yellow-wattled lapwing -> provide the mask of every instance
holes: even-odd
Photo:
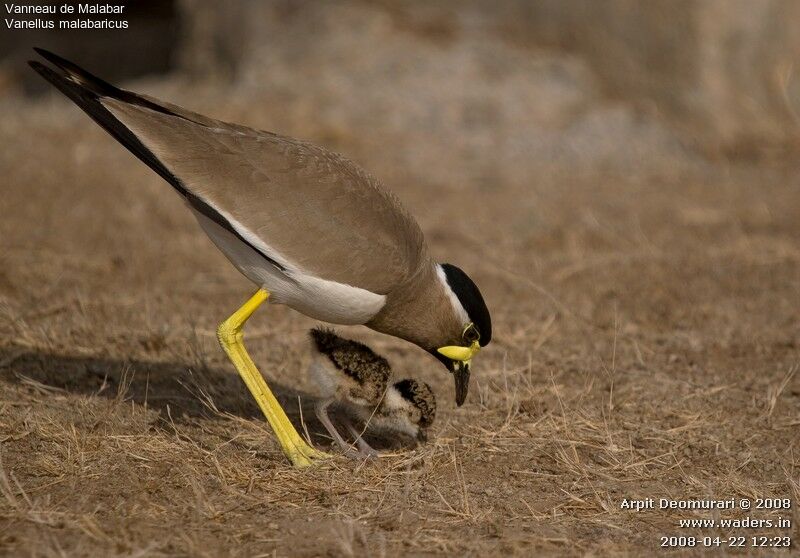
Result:
[[[392,370],[387,360],[362,343],[340,337],[331,330],[323,328],[314,328],[309,332],[315,357],[310,370],[322,397],[316,404],[317,417],[346,455],[353,457],[377,456],[377,452],[366,443],[350,419],[357,418],[371,428],[407,435],[419,442],[427,441],[427,430],[435,419],[436,405],[435,395],[428,384],[411,379],[404,379],[390,384]],[[355,452],[343,439],[330,420],[327,410],[332,403],[338,403],[344,406],[344,424],[356,441],[359,451]]]
[[[477,287],[463,271],[453,265],[436,263],[430,256],[418,224],[393,194],[353,162],[315,145],[287,137],[215,120],[149,97],[119,89],[53,53],[35,49],[56,68],[31,61],[31,67],[73,101],[112,136],[171,185],[182,196],[205,232],[240,272],[260,289],[217,329],[223,347],[265,415],[289,460],[297,466],[310,465],[314,459],[326,456],[303,441],[273,395],[242,343],[242,329],[249,316],[268,298],[321,321],[338,324],[359,324],[410,341],[437,357],[455,377],[455,402],[461,406],[467,395],[471,358],[492,339],[490,315]]]

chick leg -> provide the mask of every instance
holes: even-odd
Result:
[[[370,446],[363,438],[360,432],[355,428],[350,420],[346,418],[345,424],[351,434],[355,439],[359,452],[362,457],[379,457],[379,452]]]
[[[245,323],[255,310],[270,296],[265,289],[259,289],[245,304],[219,326],[217,331],[219,342],[232,362],[259,406],[277,437],[283,451],[292,464],[297,467],[306,467],[312,465],[312,460],[330,456],[309,446],[297,432],[245,349],[242,330]]]
[[[352,448],[342,437],[329,418],[327,410],[330,405],[334,402],[334,398],[329,398],[318,401],[315,407],[317,417],[335,441],[346,456],[356,459],[362,456]]]

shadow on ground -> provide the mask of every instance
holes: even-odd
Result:
[[[66,355],[10,348],[0,351],[0,380],[26,385],[43,392],[95,396],[121,401],[130,401],[156,411],[163,417],[178,422],[189,422],[197,420],[224,420],[226,414],[250,420],[264,420],[262,413],[238,376],[233,371],[182,362],[128,360],[100,357]],[[319,397],[269,380],[270,387],[299,432],[306,429],[313,443],[328,447],[331,438],[315,415],[314,408]],[[397,448],[403,441],[378,434],[370,434],[364,437],[377,449]]]

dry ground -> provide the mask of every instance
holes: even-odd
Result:
[[[67,104],[48,100],[36,105],[6,106],[0,138],[0,239],[0,553],[8,555],[284,555],[513,554],[645,554],[657,549],[662,534],[729,534],[677,528],[680,517],[712,517],[708,513],[620,510],[622,497],[688,498],[793,497],[795,526],[800,502],[800,202],[797,169],[774,165],[693,163],[640,172],[543,170],[515,183],[506,183],[487,167],[474,183],[425,183],[425,170],[390,165],[381,147],[314,129],[284,129],[344,150],[387,181],[418,217],[438,258],[464,266],[481,285],[494,315],[495,341],[475,361],[470,399],[456,410],[450,379],[433,359],[407,344],[360,329],[345,329],[386,354],[396,369],[433,383],[441,404],[431,443],[415,451],[400,451],[371,464],[339,459],[307,472],[290,469],[214,338],[214,329],[253,289],[215,250],[167,186]],[[252,319],[246,336],[254,358],[300,424],[299,401],[311,436],[323,446],[329,443],[309,414],[313,395],[304,373],[309,360],[304,336],[313,322],[283,307],[269,307]],[[246,114],[199,99],[193,107],[250,123]]]

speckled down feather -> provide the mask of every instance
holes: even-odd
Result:
[[[421,414],[419,425],[422,428],[427,428],[432,424],[435,418],[436,410],[436,401],[435,394],[427,383],[408,378],[395,382],[394,386],[404,398],[410,401],[420,410]]]
[[[367,346],[359,342],[342,338],[335,334],[333,330],[319,327],[311,330],[310,335],[318,351],[322,354],[327,356],[337,369],[341,370],[354,380],[360,385],[367,383],[375,385],[384,390],[391,375],[391,367],[385,358],[375,353]]]

